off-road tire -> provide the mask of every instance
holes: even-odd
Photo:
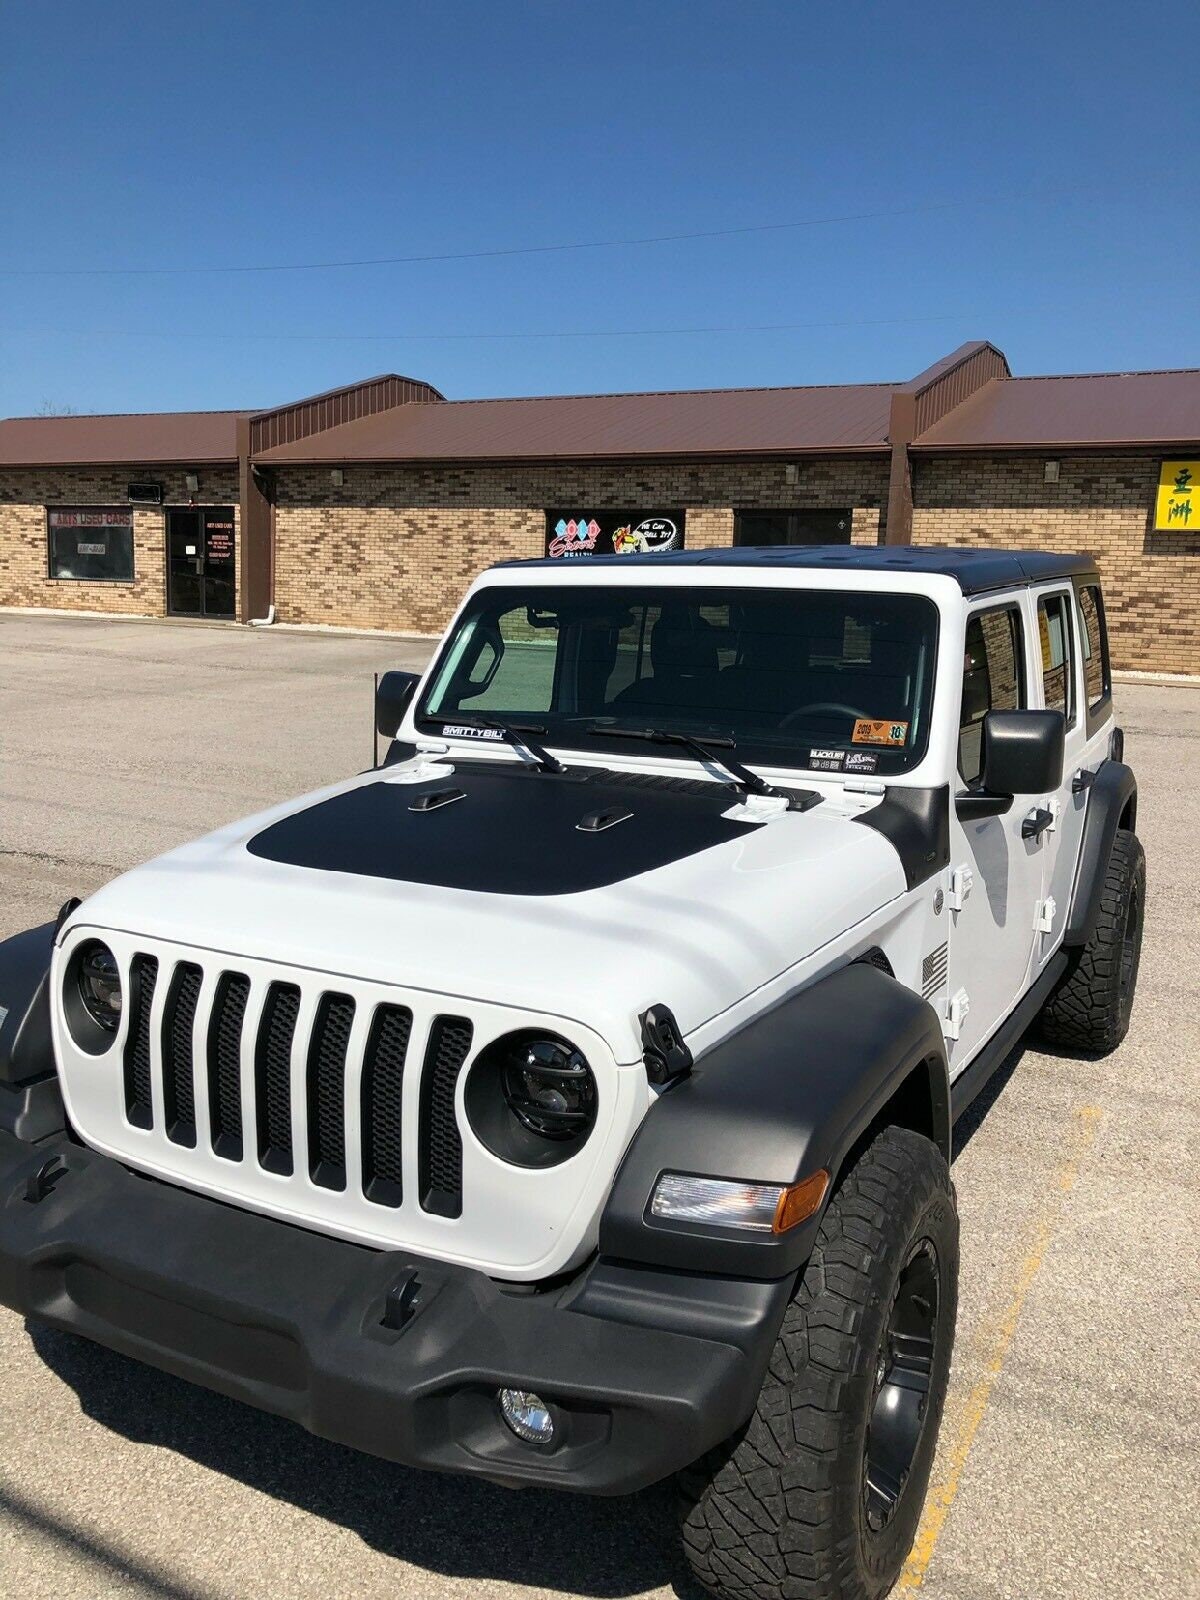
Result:
[[[1048,998],[1038,1016],[1035,1028],[1042,1039],[1056,1047],[1101,1056],[1119,1046],[1128,1030],[1139,964],[1145,901],[1146,876],[1144,851],[1134,832],[1118,829],[1106,870],[1097,924],[1086,946],[1074,953],[1066,974]]]
[[[814,1249],[786,1312],[753,1416],[734,1438],[679,1474],[683,1550],[695,1578],[721,1600],[877,1600],[891,1588],[912,1545],[927,1488],[948,1379],[957,1300],[958,1218],[947,1162],[931,1141],[911,1131],[891,1126],[880,1133],[848,1172],[826,1210]],[[936,1260],[936,1312],[927,1360],[927,1390],[918,1411],[916,1447],[889,1521],[877,1529],[869,1524],[866,1474],[870,1421],[880,1393],[885,1337],[900,1302],[902,1277],[931,1250]]]

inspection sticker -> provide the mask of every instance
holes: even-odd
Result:
[[[892,721],[885,719],[870,719],[860,718],[855,721],[851,740],[855,744],[870,744],[888,746],[902,746],[906,742],[909,724],[907,721]]]

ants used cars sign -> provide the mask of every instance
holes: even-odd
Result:
[[[55,580],[132,581],[134,574],[132,507],[127,505],[111,507],[49,507],[47,513],[49,576]]]
[[[577,509],[549,510],[546,514],[546,554],[552,558],[570,558],[589,555],[654,554],[683,548],[685,519],[684,510],[651,512],[622,510],[617,511]]]

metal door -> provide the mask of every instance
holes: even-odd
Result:
[[[1014,1007],[1027,985],[1037,940],[1035,920],[1044,890],[1045,838],[1026,839],[1021,828],[1031,800],[1020,796],[1004,813],[967,820],[951,804],[951,874],[947,901],[951,912],[947,1031],[952,1078],[964,1069]],[[959,753],[959,779],[968,793],[978,788],[981,762],[982,717],[988,710],[1013,710],[1036,704],[1032,612],[1026,597],[984,601],[972,608],[967,627]]]

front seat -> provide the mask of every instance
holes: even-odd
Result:
[[[623,710],[636,709],[651,715],[674,712],[691,714],[704,713],[712,708],[718,669],[717,633],[704,618],[683,612],[664,612],[651,630],[650,655],[652,675],[636,681],[616,696],[613,705]]]

